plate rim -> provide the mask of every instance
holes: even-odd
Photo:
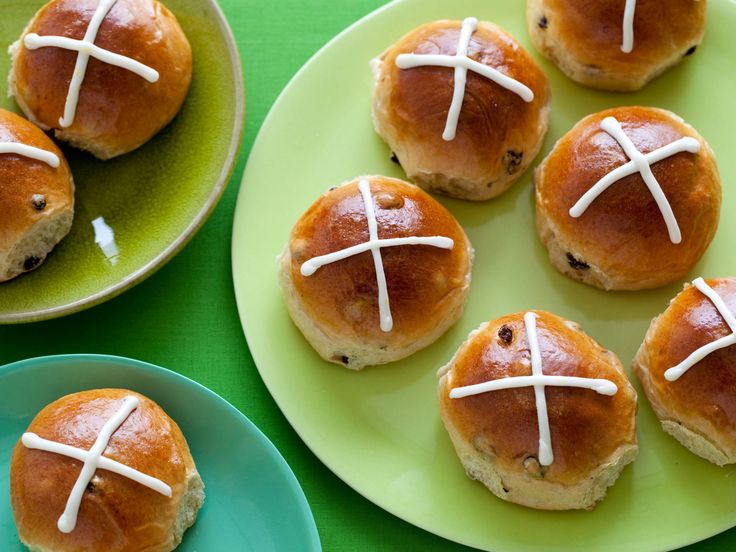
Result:
[[[262,360],[260,353],[253,350],[250,344],[252,334],[250,317],[246,312],[243,286],[238,286],[237,282],[240,276],[236,261],[239,248],[246,239],[237,236],[237,228],[246,224],[240,221],[245,219],[245,198],[248,188],[246,184],[253,154],[260,145],[264,131],[285,99],[284,98],[297,80],[306,73],[322,54],[337,42],[370,19],[402,3],[406,0],[391,0],[382,6],[364,15],[331,38],[314,53],[308,59],[289,80],[276,98],[259,128],[250,151],[238,192],[231,236],[231,270],[237,309],[244,335],[248,343],[250,353],[260,377],[272,398],[292,428],[307,447],[319,460],[326,467],[347,486],[383,510],[403,521],[446,540],[478,550],[475,544],[444,532],[428,524],[409,519],[395,507],[382,501],[380,493],[360,488],[347,479],[349,473],[339,468],[325,458],[321,450],[313,446],[311,442],[305,439],[300,428],[293,423],[287,409],[282,406],[282,402],[273,391],[271,384],[261,368]],[[677,548],[689,546],[718,535],[736,527],[736,523],[730,523],[718,529],[706,531],[692,538],[678,543]]]
[[[167,368],[148,362],[123,356],[91,353],[67,353],[62,354],[33,357],[16,361],[0,366],[0,382],[5,377],[26,370],[30,367],[42,366],[60,362],[89,364],[94,363],[111,363],[140,373],[153,374],[157,377],[177,380],[193,392],[202,394],[211,400],[220,403],[231,416],[251,434],[274,462],[279,472],[285,477],[290,489],[297,496],[300,515],[308,527],[311,540],[309,544],[313,550],[321,551],[321,540],[311,508],[301,485],[287,461],[268,437],[242,412],[221,396],[205,386],[190,378]]]
[[[235,170],[243,138],[245,119],[245,87],[242,62],[233,32],[221,8],[216,0],[204,0],[211,8],[220,34],[224,40],[228,51],[232,75],[234,80],[235,112],[228,151],[221,171],[207,199],[195,216],[175,240],[144,265],[114,284],[106,288],[81,299],[60,305],[11,313],[0,313],[0,325],[9,324],[22,324],[53,319],[76,313],[98,305],[116,297],[153,275],[173,258],[191,241],[208,219],[221,199]]]

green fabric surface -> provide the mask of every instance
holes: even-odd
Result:
[[[108,353],[140,359],[175,370],[207,386],[245,413],[277,446],[299,479],[313,510],[325,551],[469,550],[407,524],[375,506],[350,489],[320,463],[296,435],[278,409],[260,379],[243,336],[234,299],[230,260],[230,241],[233,210],[245,163],[260,125],[282,88],[305,61],[333,36],[364,15],[386,3],[381,0],[220,0],[236,37],[244,66],[247,94],[247,116],[246,131],[237,169],[225,195],[205,227],[173,261],[145,282],[108,303],[79,314],[53,321],[12,327],[0,327],[0,364],[35,356],[68,353]],[[686,549],[693,552],[736,549],[736,529]]]

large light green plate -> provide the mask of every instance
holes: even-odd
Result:
[[[182,429],[205,485],[206,499],[195,525],[186,532],[178,552],[214,551],[281,552],[288,551],[319,552],[321,548],[315,523],[303,492],[287,464],[267,438],[243,415],[223,399],[195,382],[168,370],[132,359],[102,355],[62,355],[21,361],[0,368],[0,551],[19,552],[26,550],[19,541],[9,501],[9,466],[12,449],[32,419],[43,407],[64,395],[82,390],[110,387],[131,389],[147,396],[157,402]]]
[[[401,518],[444,537],[479,548],[501,550],[657,550],[677,547],[708,537],[736,524],[736,468],[718,468],[693,456],[661,431],[644,396],[640,393],[639,430],[641,453],[594,512],[548,513],[521,508],[496,499],[482,485],[467,479],[437,414],[435,370],[446,362],[471,329],[504,313],[533,308],[546,309],[582,323],[585,329],[629,364],[650,321],[679,289],[679,284],[654,291],[634,293],[605,293],[567,279],[552,269],[535,233],[530,172],[500,199],[483,205],[440,199],[461,221],[476,248],[477,258],[467,310],[460,322],[433,346],[402,362],[357,373],[321,361],[290,322],[277,288],[275,259],[299,215],[328,187],[360,174],[380,173],[402,177],[400,169],[389,161],[389,150],[373,132],[370,115],[372,77],[368,65],[370,59],[410,29],[426,21],[472,15],[500,23],[531,49],[524,22],[524,2],[495,0],[401,0],[379,10],[340,35],[309,62],[286,89],[262,127],[245,174],[234,227],[233,266],[238,303],[249,345],[264,381],[295,430],[327,466],[364,496]],[[639,93],[628,95],[600,93],[572,84],[553,66],[537,57],[550,77],[553,91],[552,125],[542,154],[583,115],[621,104],[655,105],[676,111],[697,127],[710,142],[720,158],[725,191],[721,226],[709,252],[691,275],[719,276],[736,273],[733,238],[735,231],[736,136],[734,132],[736,81],[734,77],[736,7],[730,1],[711,1],[706,41],[696,54]]]
[[[137,151],[110,161],[99,161],[88,155],[65,147],[76,184],[76,212],[72,231],[37,270],[0,285],[0,323],[24,322],[55,317],[95,305],[122,292],[145,278],[176,254],[202,225],[224,191],[235,163],[242,130],[244,99],[241,67],[232,34],[215,0],[165,0],[165,4],[175,13],[193,48],[193,79],[191,89],[181,112],[169,126]],[[8,46],[19,38],[26,24],[44,1],[40,0],[0,0],[0,107],[20,112],[13,100],[6,97],[9,66]],[[120,253],[110,261],[95,243],[92,220],[101,217],[113,228]]]

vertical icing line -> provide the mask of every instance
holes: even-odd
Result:
[[[634,46],[634,20],[636,5],[636,0],[626,0],[623,21],[623,39],[621,47],[621,51],[625,53],[632,53]]]
[[[383,332],[390,332],[393,328],[393,320],[391,312],[386,279],[380,247],[371,247],[371,252],[373,257],[376,275],[378,290],[378,300],[380,327]],[[369,238],[371,242],[378,242],[378,238],[377,221],[369,182],[364,179],[359,181],[359,188],[363,200],[369,231]]]
[[[466,89],[468,68],[466,65],[458,64],[454,69],[454,87],[452,100],[442,138],[446,141],[452,141],[456,136],[457,126],[464,101]],[[461,30],[456,55],[458,57],[467,58],[467,54],[469,45],[472,35],[477,29],[478,20],[474,18],[468,18],[464,20]]]
[[[533,386],[534,390],[539,432],[539,446],[538,460],[541,466],[548,466],[553,463],[554,458],[551,441],[551,436],[544,384],[538,384]],[[532,312],[527,312],[524,316],[524,320],[531,359],[532,374],[535,376],[543,376],[542,360],[537,331],[537,315]]]

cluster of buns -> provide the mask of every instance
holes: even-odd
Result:
[[[69,167],[62,153],[40,129],[49,132],[57,139],[105,160],[130,152],[148,141],[174,118],[181,108],[190,86],[192,69],[192,50],[174,15],[156,0],[52,0],[39,10],[10,49],[12,65],[9,77],[10,92],[29,121],[0,111],[0,170],[6,190],[0,201],[0,282],[37,268],[49,253],[70,230],[73,216],[74,190]],[[36,147],[53,153],[60,161],[58,167],[45,166],[37,160],[1,150],[3,142]]]
[[[466,472],[504,500],[542,509],[592,509],[637,454],[636,423],[637,397],[618,358],[589,337],[575,324],[547,312],[506,315],[475,330],[439,374],[439,402],[442,418]],[[354,369],[400,359],[433,342],[459,319],[469,290],[472,249],[460,225],[447,211],[413,185],[384,177],[365,177],[335,188],[321,197],[296,223],[279,261],[279,278],[289,313],[306,338],[324,359]],[[679,116],[661,109],[634,106],[610,109],[585,117],[558,141],[534,173],[537,230],[555,268],[569,277],[606,290],[636,290],[661,286],[682,279],[705,253],[718,228],[722,191],[715,155],[705,139]],[[412,30],[372,62],[375,79],[372,114],[375,128],[411,181],[426,190],[466,200],[487,200],[503,193],[524,174],[541,148],[550,118],[550,87],[543,70],[514,38],[494,24],[470,18],[460,21],[435,21]],[[636,90],[695,50],[703,36],[706,1],[678,0],[666,3],[644,0],[586,2],[528,0],[528,28],[534,46],[574,80],[599,89]],[[718,338],[736,346],[736,318],[689,287],[651,327],[633,366],[665,429],[699,455],[720,464],[736,462],[736,376],[728,347],[710,356],[696,349]],[[664,373],[690,354],[695,366],[679,381],[668,381]],[[721,280],[713,283],[729,302],[736,296],[735,281]],[[453,242],[454,249],[427,243],[440,235]]]
[[[76,393],[60,398],[39,412],[13,450],[10,469],[10,497],[20,540],[30,549],[60,552],[83,550],[90,552],[115,550],[126,551],[143,550],[172,551],[181,543],[183,534],[195,521],[204,500],[204,487],[185,439],[177,424],[153,401],[140,394],[122,389],[98,389]],[[165,495],[104,466],[99,466],[86,482],[77,511],[72,510],[75,521],[70,527],[61,521],[69,508],[69,494],[83,475],[81,462],[62,452],[47,450],[57,445],[82,451],[90,451],[104,427],[124,406],[127,401],[134,401],[136,406],[113,430],[103,452],[103,458],[139,472],[159,482],[169,493]]]

